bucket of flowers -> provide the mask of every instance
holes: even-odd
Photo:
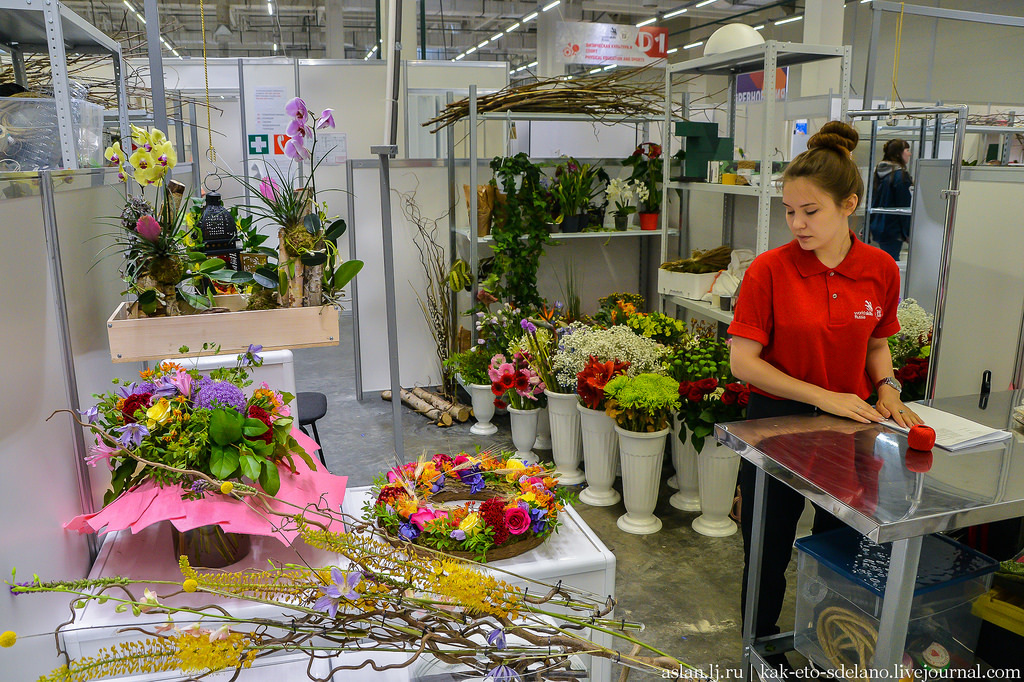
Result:
[[[513,442],[520,457],[534,462],[538,459],[532,452],[532,447],[536,439],[540,401],[544,395],[545,385],[540,376],[531,366],[529,353],[517,351],[512,357],[510,362],[501,352],[493,356],[488,369],[492,393],[496,396],[494,404],[498,407],[508,407],[511,423]]]
[[[101,463],[111,471],[111,483],[101,511],[76,517],[64,526],[83,533],[132,528],[135,532],[153,523],[169,519],[180,539],[174,540],[181,553],[191,555],[192,538],[223,551],[224,566],[248,545],[235,534],[265,534],[290,542],[299,534],[280,520],[279,513],[291,515],[308,503],[318,503],[323,492],[331,502],[341,503],[346,479],[318,471],[309,453],[318,448],[315,442],[293,428],[292,395],[272,389],[265,383],[252,389],[251,369],[262,364],[259,346],[250,346],[234,367],[213,369],[208,376],[170,361],[140,373],[139,381],[114,380],[117,390],[95,396],[99,401],[82,413],[82,424],[94,434],[94,442],[85,460],[94,467]],[[203,566],[217,557],[203,554]],[[203,549],[197,541],[196,553]]]
[[[918,304],[915,299],[907,298],[900,303],[897,309],[897,316],[901,329],[898,333],[890,337],[888,341],[893,363],[895,377],[902,385],[902,400],[907,401],[924,399],[928,374],[933,326],[933,317]]]

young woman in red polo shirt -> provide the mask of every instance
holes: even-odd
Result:
[[[889,255],[858,240],[847,224],[863,195],[863,182],[851,154],[859,139],[855,128],[833,120],[808,140],[808,150],[796,157],[783,174],[783,201],[793,241],[757,256],[744,276],[732,324],[731,366],[734,375],[752,386],[747,419],[822,411],[868,424],[890,417],[905,427],[922,422],[900,399],[900,385],[895,381],[887,337],[900,330],[896,315],[899,292],[899,268]],[[797,523],[804,507],[804,498],[786,485],[769,476],[759,601],[755,636],[775,635],[786,585],[784,574],[790,561]],[[739,477],[742,499],[753,500],[756,468],[744,460]],[[741,517],[745,556],[742,603],[744,611],[752,520],[746,513]],[[814,533],[842,525],[828,513],[815,508]],[[876,388],[879,399],[874,407],[865,401]],[[770,663],[789,665],[780,654]]]

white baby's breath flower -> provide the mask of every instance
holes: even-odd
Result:
[[[559,383],[566,387],[575,386],[578,373],[584,370],[590,356],[595,356],[601,363],[613,360],[631,363],[626,373],[630,376],[645,373],[666,374],[661,362],[665,350],[664,346],[641,336],[622,324],[606,329],[585,326],[575,322],[560,340],[559,347],[552,359],[552,368]]]

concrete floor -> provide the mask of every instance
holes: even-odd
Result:
[[[598,509],[579,502],[575,508],[616,557],[617,615],[646,624],[640,639],[688,663],[708,671],[715,665],[723,678],[727,669],[738,669],[741,656],[739,599],[742,564],[742,541],[739,533],[727,538],[707,538],[691,530],[690,523],[697,514],[678,511],[667,503],[672,492],[664,482],[673,471],[670,464],[665,467],[656,515],[664,522],[663,531],[649,536],[633,536],[617,529],[615,519],[626,511],[622,504]],[[299,391],[320,391],[328,396],[328,415],[317,423],[329,469],[336,474],[349,476],[349,486],[369,486],[374,476],[394,462],[390,404],[373,394],[356,401],[350,317],[344,317],[340,346],[294,351],[296,383]],[[441,429],[407,409],[403,419],[406,461],[414,459],[422,452],[453,452],[480,446],[512,448],[507,416],[493,419],[500,431],[494,436],[482,439],[469,433],[471,422]],[[790,568],[788,594],[781,623],[792,625],[794,605],[795,559]],[[660,680],[660,675],[644,675],[633,672],[629,680]],[[550,452],[540,451],[539,456],[550,461]],[[790,660],[799,665],[801,658],[793,653]],[[615,484],[621,493],[621,480]]]

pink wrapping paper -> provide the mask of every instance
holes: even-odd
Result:
[[[125,492],[97,513],[77,516],[64,525],[65,529],[86,533],[94,532],[105,533],[130,528],[134,534],[156,522],[168,520],[181,532],[205,525],[219,525],[227,532],[273,536],[290,545],[298,535],[294,530],[285,531],[274,529],[284,523],[282,518],[263,514],[251,501],[247,503],[229,496],[213,493],[200,500],[184,500],[180,486],[159,486],[151,481]],[[298,514],[306,506],[325,506],[334,511],[340,511],[348,477],[331,475],[322,465],[313,472],[300,457],[294,457],[296,473],[292,474],[285,464],[279,467],[281,488],[270,506],[277,511],[288,514]],[[311,455],[320,447],[313,440],[297,429],[292,435],[303,449]],[[340,519],[327,523],[324,518],[317,519],[337,531],[344,530]]]

